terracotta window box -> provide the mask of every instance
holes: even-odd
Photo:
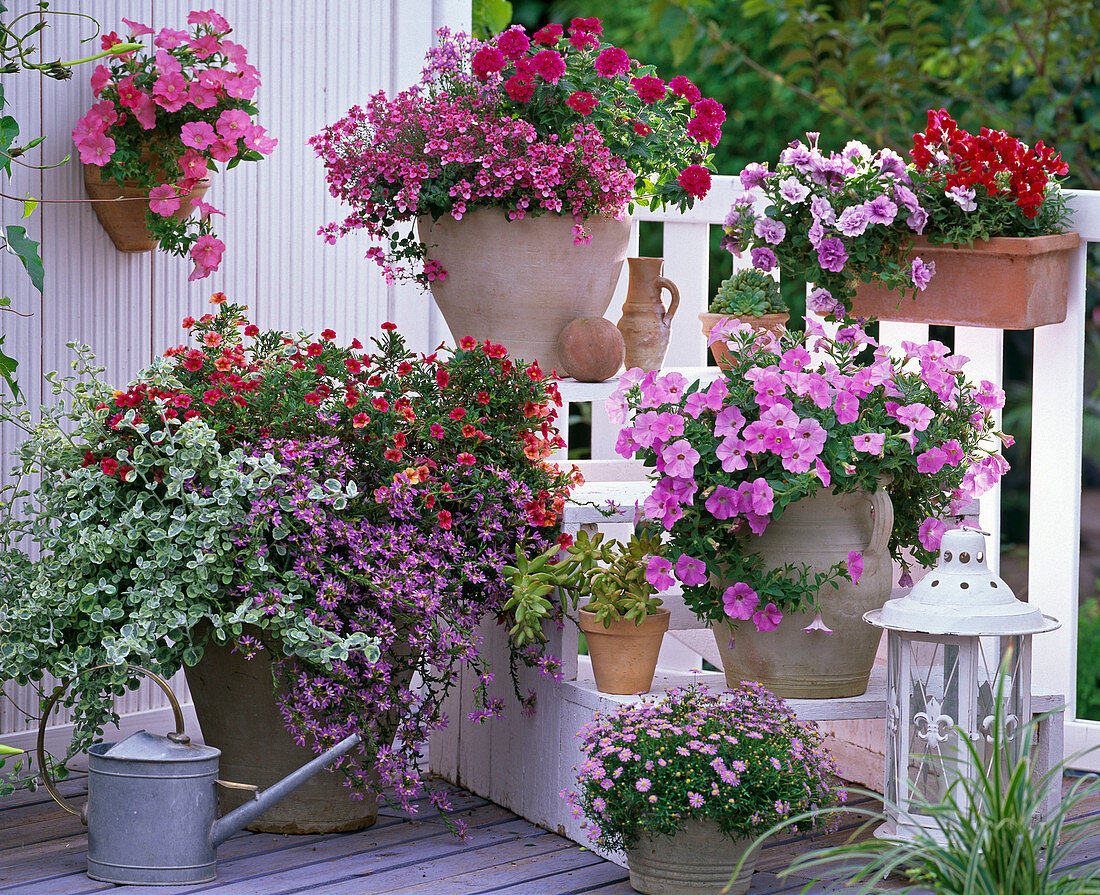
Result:
[[[911,255],[936,264],[936,272],[926,290],[912,299],[873,284],[858,283],[851,315],[897,321],[1012,329],[1028,329],[1064,321],[1066,317],[1070,259],[1080,243],[1079,233],[1071,232],[1027,238],[994,238],[986,242],[976,240],[972,248],[932,245],[917,237]]]

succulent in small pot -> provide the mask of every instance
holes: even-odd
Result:
[[[504,571],[513,588],[513,599],[506,605],[518,619],[531,619],[536,623],[550,613],[549,593],[557,587],[563,602],[577,607],[583,597],[589,602],[578,611],[578,624],[585,633],[598,691],[620,695],[650,690],[663,636],[671,617],[648,578],[649,568],[667,567],[659,534],[642,529],[634,533],[626,544],[614,539],[605,541],[603,532],[592,535],[582,530],[572,544],[562,549],[557,543],[529,561],[518,546],[516,566],[508,566]]]
[[[724,369],[729,365],[728,349],[723,337],[710,338],[712,332],[722,319],[734,318],[744,321],[755,328],[775,331],[786,324],[789,318],[788,310],[781,294],[778,281],[772,276],[754,267],[735,272],[721,283],[715,296],[710,300],[708,311],[699,315],[704,335],[717,364]]]

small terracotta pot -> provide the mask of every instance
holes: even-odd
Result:
[[[786,325],[789,319],[789,314],[781,313],[750,317],[740,318],[758,330],[766,330],[778,333],[779,329]],[[711,353],[719,367],[726,370],[730,369],[731,365],[728,347],[724,341],[710,346]],[[704,335],[709,338],[710,331],[723,319],[727,319],[730,315],[701,312],[699,317]]]
[[[99,221],[119,252],[136,253],[151,251],[156,245],[145,222],[145,215],[148,210],[148,191],[139,187],[136,181],[124,181],[122,188],[113,180],[102,180],[102,168],[94,165],[84,164],[83,169],[86,191],[89,197],[97,201],[92,203],[92,207]],[[180,209],[171,216],[181,220],[185,219],[193,213],[192,200],[202,198],[210,187],[210,180],[208,176],[202,180],[185,196],[181,197]]]
[[[986,242],[976,240],[971,248],[931,245],[922,238],[916,239],[910,258],[917,256],[936,265],[936,271],[927,288],[913,300],[874,284],[858,283],[851,315],[897,321],[1012,329],[1029,329],[1066,320],[1069,278],[1069,263],[1080,242],[1080,234],[1073,232],[1026,238],[994,238]]]
[[[598,691],[614,695],[625,695],[650,691],[663,637],[669,626],[670,614],[668,609],[658,608],[655,614],[647,616],[639,626],[631,620],[622,619],[606,627],[597,621],[594,613],[582,608],[578,614],[578,625],[585,634]]]

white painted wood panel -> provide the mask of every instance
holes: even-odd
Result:
[[[33,238],[41,241],[46,273],[46,296],[35,293],[17,260],[8,256],[0,266],[0,286],[26,318],[0,312],[6,352],[19,359],[18,379],[32,407],[41,404],[43,372],[68,368],[70,339],[92,345],[112,382],[123,385],[157,354],[185,339],[181,318],[207,312],[210,293],[220,291],[249,306],[258,325],[292,330],[334,328],[341,339],[368,339],[387,318],[399,323],[417,349],[429,349],[448,335],[428,296],[415,289],[388,287],[365,257],[366,241],[353,235],[330,247],[315,233],[320,226],[347,214],[324,188],[324,171],[306,141],[380,88],[393,93],[415,81],[437,26],[466,30],[470,21],[470,0],[329,0],[317,4],[296,0],[230,0],[219,7],[263,79],[257,98],[260,122],[280,141],[275,153],[260,163],[246,163],[215,178],[206,200],[227,213],[215,227],[227,246],[220,270],[207,279],[188,283],[191,263],[164,254],[118,254],[87,203],[45,205],[25,224]],[[27,137],[46,132],[45,159],[59,160],[72,150],[70,131],[92,102],[88,66],[63,83],[30,74],[4,75],[3,85],[12,111]],[[105,32],[123,29],[122,16],[160,27],[185,28],[187,11],[210,8],[207,0],[82,0],[78,10],[99,19]],[[78,158],[63,166],[40,172],[21,169],[4,193],[70,200],[86,199]],[[91,29],[80,19],[56,17],[42,35],[43,57],[78,57]],[[3,688],[12,700],[0,698],[0,740],[28,728],[24,713],[36,714],[36,692],[7,683]],[[144,687],[118,701],[121,713],[155,709],[165,704],[157,693]],[[4,470],[19,434],[6,427],[0,431]],[[4,203],[4,224],[17,223],[18,203]],[[187,693],[181,679],[172,682],[181,696]],[[59,713],[55,726],[68,718]]]

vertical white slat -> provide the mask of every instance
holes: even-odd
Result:
[[[900,356],[901,352],[900,346],[903,341],[911,341],[921,343],[928,341],[929,329],[927,324],[893,322],[889,321],[880,321],[879,328],[879,343],[891,346],[893,354]]]
[[[1083,353],[1086,246],[1082,245],[1071,265],[1067,320],[1062,323],[1035,329],[1034,340],[1028,600],[1062,622],[1062,628],[1037,638],[1033,678],[1037,685],[1066,695],[1068,719],[1075,716],[1076,656],[1080,525]],[[1079,744],[1068,725],[1066,733],[1066,753],[1074,752]]]
[[[676,283],[680,293],[680,307],[672,322],[669,346],[664,367],[700,366],[705,364],[707,345],[697,316],[708,307],[709,239],[709,224],[702,222],[678,222],[665,220],[663,250],[665,258],[664,275]]]
[[[969,357],[970,361],[966,367],[967,378],[977,387],[985,379],[1002,388],[1004,383],[1003,366],[1003,352],[1004,334],[1002,330],[970,327],[955,327],[955,354]],[[987,561],[994,574],[999,574],[1001,550],[1001,487],[999,483],[980,497],[979,525],[987,534]],[[998,408],[993,414],[995,428],[1000,429],[1002,413]],[[991,440],[990,449],[999,452],[1002,447],[998,440]]]

